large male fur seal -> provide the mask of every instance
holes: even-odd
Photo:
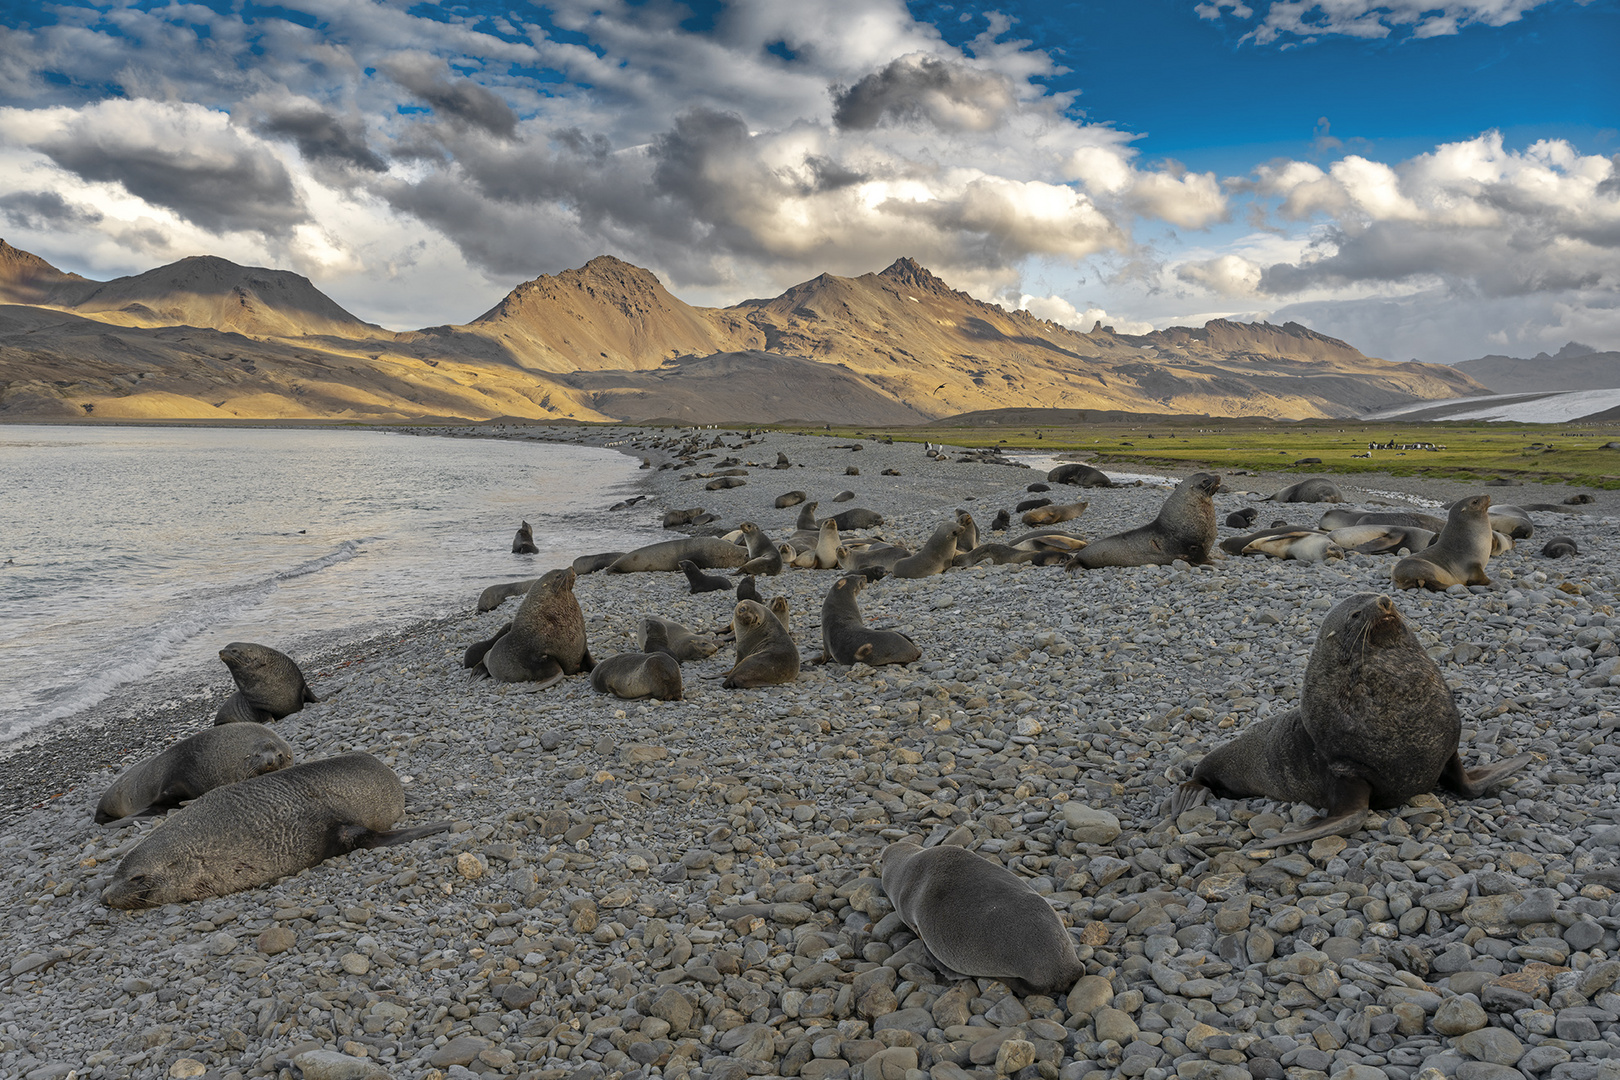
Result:
[[[515,534],[511,549],[512,553],[527,554],[538,554],[538,549],[533,540],[532,526],[527,521],[523,521]]]
[[[292,765],[295,752],[277,733],[258,723],[240,722],[211,727],[177,742],[156,755],[139,762],[122,772],[104,792],[95,811],[95,821],[100,824],[173,807],[219,787]]]
[[[404,812],[404,791],[399,779],[386,764],[361,751],[332,758],[296,765],[211,790],[169,818],[125,857],[100,899],[111,908],[134,909],[220,896],[270,883],[356,849],[395,845],[450,829],[448,820],[400,831],[388,831]]]
[[[591,686],[597,691],[611,693],[619,698],[633,700],[651,697],[660,700],[681,700],[683,691],[680,666],[672,656],[664,652],[635,652],[617,654],[598,663],[591,671]]]
[[[1400,589],[1420,588],[1442,591],[1452,585],[1491,585],[1485,569],[1493,548],[1493,533],[1488,514],[1491,503],[1488,495],[1480,494],[1454,503],[1436,540],[1420,553],[1407,556],[1396,563],[1392,572],[1394,585]]]
[[[587,646],[583,614],[572,590],[576,579],[572,569],[554,569],[536,581],[511,622],[488,641],[474,644],[464,656],[464,666],[473,667],[475,674],[487,675],[500,682],[535,681],[547,686],[568,675],[590,670],[594,665]]]
[[[739,601],[734,610],[732,627],[736,635],[736,663],[721,683],[724,688],[745,688],[791,682],[798,677],[801,661],[799,652],[782,620],[769,609],[757,602]]]
[[[1179,559],[1195,564],[1210,563],[1217,533],[1212,496],[1221,484],[1217,474],[1199,472],[1184,479],[1167,499],[1153,522],[1125,532],[1093,541],[1066,563],[1068,569],[1150,565],[1167,565]]]
[[[302,709],[303,705],[321,700],[309,688],[298,665],[286,655],[273,648],[255,643],[233,642],[220,651],[219,656],[229,669],[238,688],[217,711],[215,723],[248,722],[265,722],[281,719]]]
[[[1252,723],[1236,738],[1206,755],[1170,800],[1172,817],[1214,795],[1235,799],[1259,795],[1326,808],[1328,814],[1311,825],[1267,838],[1262,846],[1290,844],[1356,832],[1371,809],[1388,809],[1440,786],[1474,799],[1532,759],[1524,754],[1483,769],[1465,770],[1457,748],[1462,721],[1444,677],[1386,594],[1360,593],[1340,603],[1326,617],[1308,662],[1299,707]]]
[[[741,566],[748,558],[747,550],[743,547],[713,536],[691,536],[644,546],[627,553],[607,567],[605,572],[612,574],[635,572],[677,572],[681,560],[688,560],[701,569],[732,568]]]
[[[926,849],[907,839],[885,847],[880,860],[882,887],[903,922],[920,937],[935,967],[949,978],[984,977],[1000,979],[1017,992],[1056,995],[1069,988],[1086,972],[1070,935],[1051,906],[1024,881],[1001,865],[956,846],[944,845]]]
[[[867,583],[863,574],[849,574],[838,579],[827,593],[822,609],[823,661],[832,660],[845,665],[863,663],[873,666],[910,663],[921,657],[921,651],[909,637],[897,631],[869,629],[864,624],[856,599]]]

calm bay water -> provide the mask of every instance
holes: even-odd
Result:
[[[298,656],[299,643],[371,636],[427,616],[471,609],[478,592],[489,583],[531,577],[592,550],[621,550],[663,538],[651,508],[609,512],[608,506],[637,492],[637,461],[616,451],[524,441],[438,438],[364,431],[18,426],[0,428],[0,742],[78,714],[128,682],[196,670],[215,682],[226,673],[216,654],[230,640],[258,641]],[[524,518],[533,525],[539,555],[511,555],[511,536]]]

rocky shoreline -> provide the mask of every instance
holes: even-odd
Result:
[[[471,609],[304,665],[323,701],[277,725],[304,760],[364,748],[407,777],[407,825],[451,816],[454,833],[330,861],[265,889],[143,912],[109,912],[97,900],[120,856],[153,826],[107,831],[90,820],[118,753],[85,737],[75,757],[47,743],[12,754],[0,773],[18,791],[46,776],[66,791],[5,827],[0,929],[12,949],[0,976],[0,1074],[30,1078],[511,1075],[543,1080],[738,1080],[750,1076],[877,1080],[1098,1080],[1116,1075],[1161,1080],[1620,1078],[1620,802],[1616,505],[1604,491],[1586,514],[1537,514],[1538,536],[1490,563],[1496,587],[1394,596],[1458,694],[1469,764],[1529,751],[1539,760],[1493,798],[1420,797],[1352,835],[1257,859],[1238,850],[1261,831],[1316,812],[1262,800],[1217,800],[1165,822],[1162,801],[1196,758],[1248,721],[1291,705],[1322,616],[1351,592],[1385,589],[1394,556],[1355,556],[1314,565],[1227,557],[1214,565],[1065,573],[1057,567],[981,566],[914,581],[881,580],[861,596],[867,622],[909,633],[924,657],[906,668],[809,666],[791,686],[723,691],[731,650],[685,666],[685,702],[627,702],[595,694],[582,676],[546,689],[468,681],[460,650],[510,615]],[[1015,997],[991,980],[946,983],[927,966],[875,881],[876,856],[890,840],[963,832],[1042,892],[1078,934],[1088,974],[1065,997]],[[776,494],[803,489],[829,513],[841,488],[889,519],[880,532],[916,543],[960,505],[986,524],[1038,475],[1002,465],[926,460],[920,447],[768,434],[754,446],[717,432],[751,468],[744,487],[711,492],[673,470],[648,469],[648,510],[699,506],[785,535],[799,512],[771,507]],[[576,586],[597,657],[633,648],[637,620],[648,613],[711,629],[729,619],[730,594],[689,595],[680,574],[589,575]],[[1093,491],[1076,531],[1094,537],[1151,519],[1166,491],[1147,486]],[[790,600],[792,631],[807,659],[819,652],[819,610],[833,571],[791,571],[760,586]],[[1478,489],[1449,482],[1354,478],[1353,499],[1438,503]],[[589,441],[660,458],[634,431],[478,429],[467,434]],[[149,702],[149,740],[198,724],[212,703]],[[1281,477],[1230,477],[1220,516],[1288,483]],[[1556,563],[1534,554],[1553,531],[1572,534],[1583,554]],[[1501,501],[1558,502],[1566,491],[1544,486],[1503,490]],[[1265,505],[1261,516],[1312,522],[1322,508]],[[114,707],[94,730],[136,744]]]

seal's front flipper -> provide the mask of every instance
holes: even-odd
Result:
[[[562,680],[565,675],[564,669],[555,659],[548,655],[541,658],[540,662],[534,666],[531,680],[536,684],[536,688],[545,688]]]
[[[1436,785],[1456,792],[1467,798],[1478,798],[1483,796],[1492,788],[1534,760],[1534,755],[1522,754],[1486,767],[1470,770],[1464,768],[1459,754],[1455,752],[1444,766]]]
[[[1359,830],[1369,814],[1371,787],[1366,781],[1355,777],[1334,777],[1328,814],[1304,828],[1275,835],[1252,843],[1245,850],[1257,850],[1307,842],[1333,835],[1347,836]]]
[[[376,831],[359,824],[345,824],[338,827],[332,835],[327,857],[356,850],[398,845],[450,830],[453,826],[453,821],[439,821],[427,825],[406,829],[390,831]]]
[[[1206,803],[1211,794],[1210,788],[1197,779],[1190,779],[1179,785],[1168,802],[1166,816],[1173,819],[1189,809]]]
[[[463,667],[468,668],[475,668],[479,666],[488,652],[500,639],[511,631],[513,623],[509,621],[503,626],[490,638],[473,643],[465,650],[463,658]]]

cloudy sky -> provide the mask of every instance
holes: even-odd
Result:
[[[300,271],[357,315],[399,329],[472,319],[519,281],[611,254],[654,270],[686,301],[714,305],[775,293],[824,271],[853,276],[912,255],[959,289],[1087,330],[1097,318],[1129,332],[1222,316],[1297,320],[1381,357],[1451,362],[1497,351],[1524,356],[1571,340],[1620,349],[1620,0],[1024,0],[996,4],[885,0],[430,2],[424,0],[39,0],[0,6],[0,236],[67,269],[105,279],[201,253]]]

